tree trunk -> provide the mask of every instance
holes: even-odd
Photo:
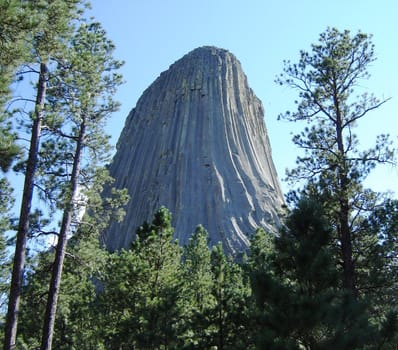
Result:
[[[75,202],[78,191],[78,180],[80,173],[80,168],[82,152],[86,130],[85,117],[83,117],[80,127],[74,158],[73,166],[70,181],[71,194],[65,207],[57,244],[52,274],[50,284],[44,321],[41,348],[41,350],[51,350],[53,338],[57,304],[59,294],[62,272],[68,237],[67,237],[70,227],[75,209]]]
[[[336,93],[334,97],[334,102],[336,110],[336,138],[340,159],[337,167],[338,175],[338,187],[337,191],[339,198],[338,231],[339,236],[341,243],[341,248],[343,264],[343,287],[351,292],[355,299],[358,297],[358,291],[356,285],[355,269],[352,248],[352,239],[349,221],[350,211],[348,195],[348,181],[349,183],[346,157],[346,153],[343,136],[343,124],[342,115],[339,104],[339,100]]]
[[[41,128],[44,112],[43,112],[47,86],[47,79],[48,69],[46,63],[41,63],[37,91],[35,106],[35,117],[32,124],[31,137],[29,152],[25,175],[23,194],[18,227],[10,289],[7,315],[6,320],[4,342],[4,350],[14,350],[15,348],[20,298],[23,280],[27,238],[29,231],[29,217],[31,209],[34,185],[34,180],[37,163]]]
[[[220,287],[219,294],[219,302],[218,323],[218,350],[223,350],[224,348],[224,331],[223,312],[223,294],[222,287]]]
[[[358,296],[358,291],[356,286],[355,269],[353,258],[352,245],[352,240],[351,233],[349,225],[349,207],[348,202],[345,198],[340,201],[340,219],[339,217],[340,224],[339,231],[341,242],[341,246],[343,262],[344,280],[343,287],[351,292],[356,299]]]

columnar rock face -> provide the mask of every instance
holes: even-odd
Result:
[[[115,187],[128,189],[131,199],[126,209],[126,217],[122,223],[113,223],[102,238],[107,247],[111,251],[129,247],[137,228],[145,221],[150,221],[154,212],[163,204],[172,212],[175,236],[181,244],[186,244],[198,224],[202,224],[209,232],[211,245],[221,241],[226,251],[233,254],[248,247],[250,237],[258,226],[273,232],[279,223],[278,213],[284,201],[271,155],[271,150],[265,124],[262,104],[249,87],[239,61],[228,51],[213,47],[200,47],[187,54],[164,71],[145,92],[129,115],[117,145],[117,152],[110,167],[110,173],[116,179]]]

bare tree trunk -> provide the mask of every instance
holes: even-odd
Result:
[[[18,227],[13,266],[5,328],[4,350],[14,350],[15,348],[18,318],[25,261],[26,247],[27,238],[29,230],[29,219],[31,208],[33,194],[35,171],[36,171],[41,128],[44,112],[43,113],[47,87],[47,79],[48,69],[46,63],[41,63],[37,91],[35,106],[35,117],[33,121],[28,159],[25,174],[23,194]]]
[[[85,117],[83,117],[76,146],[72,171],[70,181],[70,186],[71,192],[68,201],[64,210],[62,222],[58,238],[52,274],[50,284],[44,321],[42,337],[41,350],[51,350],[52,345],[57,306],[63,267],[68,237],[68,233],[71,225],[73,216],[75,209],[75,203],[78,190],[78,181],[80,173],[81,158],[85,135],[86,130]]]

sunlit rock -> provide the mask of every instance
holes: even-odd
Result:
[[[271,154],[271,149],[264,120],[264,112],[262,104],[249,87],[239,61],[228,51],[213,47],[200,47],[187,54],[164,71],[143,94],[129,115],[117,145],[117,152],[110,167],[110,171],[118,188],[126,187],[131,197],[124,222],[112,223],[102,238],[107,247],[111,251],[129,247],[138,226],[151,219],[154,212],[161,206],[166,206],[172,213],[175,236],[182,245],[186,243],[197,225],[202,224],[208,231],[211,245],[221,241],[227,253],[236,253],[247,248],[250,237],[257,227],[264,227],[267,231],[274,232],[279,223],[278,214],[284,201]]]

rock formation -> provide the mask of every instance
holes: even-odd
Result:
[[[175,236],[183,246],[199,223],[209,231],[210,245],[221,241],[227,253],[235,253],[247,248],[250,237],[258,226],[274,232],[279,222],[278,215],[283,199],[276,171],[271,156],[271,150],[265,124],[262,104],[249,87],[239,61],[228,51],[213,47],[200,47],[187,54],[164,71],[143,94],[129,115],[117,145],[117,152],[110,167],[110,173],[115,179],[115,187],[128,189],[131,199],[126,209],[126,217],[122,223],[112,223],[102,239],[110,251],[128,247],[133,239],[137,227],[145,221],[151,220],[154,212],[162,205],[172,211]]]

